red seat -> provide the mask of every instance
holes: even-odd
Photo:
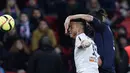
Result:
[[[16,72],[6,71],[5,73],[18,73]]]
[[[125,27],[128,33],[127,37],[130,38],[130,18],[127,18],[120,24]]]
[[[128,62],[130,65],[130,46],[126,46],[125,49],[125,50],[127,53],[129,58],[129,62]]]
[[[62,48],[62,51],[65,56],[69,56],[72,52],[72,49],[70,48]]]
[[[4,73],[16,73],[18,72],[7,71]],[[24,73],[26,73],[25,71]]]
[[[45,21],[46,19],[52,29],[56,31],[57,30],[56,21],[57,18],[54,16],[45,16]]]

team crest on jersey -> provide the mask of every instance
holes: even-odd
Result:
[[[97,62],[96,58],[94,57],[89,57],[89,61],[92,62]]]

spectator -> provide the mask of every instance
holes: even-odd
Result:
[[[127,15],[127,11],[129,8],[129,7],[126,0],[123,0],[119,2],[120,8],[121,15],[122,14],[125,18]]]
[[[89,0],[87,3],[87,9],[88,9],[90,14],[92,14],[94,12],[99,11],[100,7],[100,3],[99,5],[98,0]]]
[[[3,67],[4,69],[4,64],[5,62],[8,58],[9,54],[7,50],[3,48],[5,47],[4,46],[3,43],[0,43],[0,73],[2,70]]]
[[[5,73],[4,69],[0,67],[0,71],[1,73]]]
[[[23,9],[23,13],[24,11],[30,18],[31,15],[31,11],[32,13],[33,9],[38,7],[38,6],[35,0],[28,0],[28,2],[27,7]]]
[[[118,49],[117,53],[119,54],[118,58],[119,57],[118,61],[116,61],[116,65],[117,73],[127,73],[128,71],[128,61],[129,61],[127,52],[126,52],[125,48],[128,44],[126,37],[122,36],[120,36],[117,41],[118,43],[118,47],[115,49]]]
[[[17,39],[14,43],[9,51],[10,55],[8,59],[6,65],[7,63],[6,67],[8,67],[6,69],[10,71],[11,70],[12,71],[16,71],[21,69],[26,70],[27,64],[27,63],[29,56],[30,52],[29,49],[23,40],[19,39]]]
[[[9,50],[11,46],[12,46],[14,42],[17,38],[18,36],[16,32],[16,31],[15,27],[14,29],[6,33],[5,34],[3,39],[4,47],[6,50]]]
[[[127,17],[125,17],[125,19],[119,24],[122,26],[126,28],[127,32],[128,32],[127,37],[130,38],[130,28],[129,30],[130,26],[129,24],[130,24],[129,20],[130,22],[130,11],[127,12]]]
[[[31,39],[30,40],[31,36],[30,27],[31,25],[29,21],[28,15],[25,13],[21,13],[20,17],[20,21],[17,27],[17,31],[22,39],[25,40],[26,43],[29,44]]]
[[[117,29],[117,35],[118,33],[117,39],[118,37],[119,36],[125,36],[127,39],[128,36],[127,35],[128,33],[125,27],[121,26],[118,28]]]
[[[9,15],[13,16],[14,19],[17,19],[20,13],[19,7],[17,5],[16,0],[7,0],[6,7],[4,10],[4,13],[11,14]]]
[[[41,37],[45,35],[48,36],[52,44],[52,46],[54,49],[57,45],[56,39],[54,33],[52,29],[50,29],[46,21],[45,20],[41,20],[40,22],[39,20],[39,25],[35,31],[33,32],[32,39],[32,51],[35,51],[38,47],[38,43]]]
[[[127,1],[130,9],[130,1],[128,0]]]
[[[102,8],[101,7],[98,1],[99,0],[89,0],[87,4],[87,8],[89,12],[89,14],[91,14],[96,16],[98,14],[103,13],[105,17],[106,16],[108,16],[107,15],[106,11]],[[108,24],[111,24],[111,21],[107,18],[106,18],[104,22]]]
[[[54,14],[55,12],[55,5],[57,2],[61,2],[63,0],[43,0],[45,1],[41,0],[36,1],[38,2],[39,7],[43,10],[45,10],[43,11],[47,14]]]
[[[30,20],[30,21],[32,25],[29,27],[32,27],[31,30],[32,33],[38,26],[38,22],[43,19],[43,15],[42,11],[38,8],[34,8],[36,9],[33,9],[32,14]]]
[[[114,15],[111,20],[111,24],[112,22],[111,27],[113,29],[114,29],[118,26],[116,25],[119,24],[123,21],[125,17],[122,15],[121,11],[121,7],[118,1],[117,3],[116,1],[115,6],[116,4],[116,9]]]
[[[29,60],[28,65],[28,72],[26,73],[62,73],[63,72],[62,67],[62,65],[60,57],[54,50],[53,46],[52,48],[52,43],[49,37],[48,36],[45,36],[41,37],[41,38],[39,42],[39,47],[37,51],[35,52],[34,53]]]
[[[108,17],[110,20],[113,16],[115,12],[116,8],[115,4],[116,0],[98,0],[102,8],[105,9],[108,15]]]
[[[126,48],[124,47],[128,46],[129,43],[127,37],[122,35],[120,35],[117,39],[119,48]]]

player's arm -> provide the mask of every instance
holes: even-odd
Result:
[[[64,24],[65,28],[65,33],[67,33],[68,28],[70,21],[70,20],[75,19],[76,19],[80,18],[85,20],[91,24],[95,29],[97,31],[102,29],[103,31],[104,25],[100,22],[101,21],[91,15],[85,14],[77,14],[75,15],[71,15],[67,17]]]
[[[71,15],[66,18],[64,25],[65,29],[65,33],[69,32],[68,31],[68,27],[69,27],[70,20],[75,19],[81,18],[87,21],[92,21],[93,20],[93,16],[85,14],[78,14],[74,15]]]
[[[86,39],[84,39],[80,37],[78,37],[79,42],[80,41],[77,46],[79,49],[83,49],[89,47],[91,44],[88,38],[88,40]]]

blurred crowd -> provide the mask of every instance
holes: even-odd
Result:
[[[122,72],[121,73],[126,73],[129,71],[130,63],[130,24],[130,0],[7,0],[2,2],[5,3],[0,5],[6,5],[1,8],[0,15],[6,14],[10,14],[15,20],[16,24],[15,29],[5,33],[4,31],[0,31],[0,66],[5,70],[3,71],[12,72],[17,72],[19,73],[24,71],[26,72],[28,68],[29,64],[30,60],[29,62],[30,57],[32,57],[33,53],[41,48],[41,46],[39,46],[39,42],[41,39],[41,37],[46,36],[50,39],[51,45],[53,49],[61,59],[63,66],[64,72],[69,73],[76,73],[74,65],[73,52],[74,47],[73,42],[75,41],[68,36],[64,34],[64,23],[65,19],[68,15],[79,14],[94,14],[92,13],[99,10],[102,8],[105,10],[107,18],[106,22],[109,23],[112,30],[114,36],[116,49],[115,48],[116,54],[115,61],[116,69],[117,73],[121,68]],[[48,63],[53,63],[51,62],[56,60],[49,59],[48,58]],[[48,57],[43,57],[44,59]]]

